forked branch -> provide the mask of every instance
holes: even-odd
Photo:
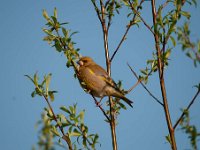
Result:
[[[199,88],[195,95],[190,102],[185,110],[187,111],[183,111],[181,115],[173,127],[174,129],[175,130],[178,125],[185,115],[186,113],[184,112],[187,112],[190,108],[194,102],[197,98],[198,94],[199,96],[200,90]]]

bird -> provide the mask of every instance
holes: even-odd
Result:
[[[106,96],[111,96],[122,99],[124,101],[130,106],[133,107],[132,104],[133,102],[124,96],[124,93],[118,88],[116,83],[114,81],[102,67],[95,63],[93,59],[87,56],[84,56],[79,59],[77,63],[79,65],[77,73],[77,78],[78,78],[81,85],[86,92],[91,94],[93,97],[97,97],[101,98],[100,101]]]

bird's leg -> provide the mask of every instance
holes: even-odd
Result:
[[[95,101],[95,103],[97,107],[101,106],[100,103],[102,99],[102,97],[99,102],[98,102],[96,98],[91,94],[93,98]]]
[[[104,97],[101,97],[98,103],[100,104],[103,98]]]

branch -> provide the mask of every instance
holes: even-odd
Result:
[[[168,5],[168,3],[172,0],[166,0],[166,2],[161,5],[161,9],[162,9]]]
[[[154,32],[151,28],[145,21],[141,16],[138,11],[138,10],[135,9],[132,4],[130,0],[128,1],[130,6],[131,6],[131,8],[134,12],[141,20],[144,24],[152,33],[154,36]]]
[[[57,124],[63,136],[61,137],[67,142],[69,150],[73,150],[71,141],[68,135],[65,135],[65,134],[63,129],[58,122],[57,118],[52,108],[46,95],[42,94],[42,95],[46,101],[52,113],[54,121],[56,121]]]
[[[101,23],[102,25],[103,20],[102,20],[100,15],[100,11],[96,4],[95,0],[91,0],[91,1],[94,6],[96,12],[99,20]]]
[[[116,54],[119,50],[119,49],[124,41],[125,41],[127,35],[132,25],[132,22],[134,22],[136,18],[136,14],[135,13],[132,19],[127,26],[126,30],[119,43],[112,56],[110,60],[111,63],[114,58]],[[140,4],[137,6],[137,11],[138,11],[144,1],[145,0],[141,0]]]
[[[162,67],[162,57],[161,50],[159,44],[159,35],[157,27],[157,22],[156,18],[157,16],[155,0],[151,0],[152,14],[153,18],[154,34],[155,47],[157,54],[157,61],[158,61],[157,65],[159,77],[160,83],[160,87],[162,95],[164,109],[165,115],[166,120],[169,133],[170,137],[170,143],[172,150],[177,150],[175,137],[174,130],[172,124],[169,110],[168,105],[167,94],[165,86],[165,83],[163,71],[164,67]],[[164,39],[167,40],[167,39],[168,38]]]
[[[199,87],[197,92],[190,102],[186,109],[185,108],[186,112],[190,109],[190,108],[196,99],[199,93],[200,93],[200,89]],[[183,111],[181,115],[173,127],[174,129],[175,130],[178,125],[185,115],[185,111]]]
[[[101,13],[99,10],[97,6],[96,5],[95,0],[91,0],[91,1],[93,4],[97,13],[99,19],[101,23],[103,34],[104,44],[105,54],[107,70],[109,77],[111,74],[111,63],[109,55],[108,44],[108,27],[106,26],[105,11],[105,7],[103,3],[103,0],[100,0]],[[109,97],[110,116],[110,122],[109,120],[111,131],[112,140],[113,150],[117,150],[117,144],[116,133],[115,129],[116,127],[114,113],[115,113],[113,107],[113,102],[111,97]]]
[[[109,122],[110,122],[110,119],[103,108],[102,107],[93,95],[92,94],[93,100],[94,98],[95,103],[97,106],[98,107],[99,107],[102,112]]]
[[[128,63],[127,64],[131,71],[137,79],[138,81],[137,82],[129,91],[136,87],[139,83],[141,84],[144,89],[148,92],[151,97],[155,100],[162,106],[163,106],[163,103],[150,92],[150,90],[148,90],[148,88],[143,84],[141,79],[138,77],[136,73]],[[150,71],[149,75],[151,73]]]
[[[114,4],[115,0],[112,0],[111,9],[112,13],[111,11],[111,14],[108,15],[108,19],[107,28],[109,30],[112,20],[112,15],[114,11]],[[108,0],[107,3],[107,5],[110,1],[111,0]],[[105,7],[106,9],[106,5],[105,3]]]

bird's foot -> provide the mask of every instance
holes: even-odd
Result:
[[[96,106],[96,107],[100,107],[101,105],[101,103],[97,101],[95,102]]]

